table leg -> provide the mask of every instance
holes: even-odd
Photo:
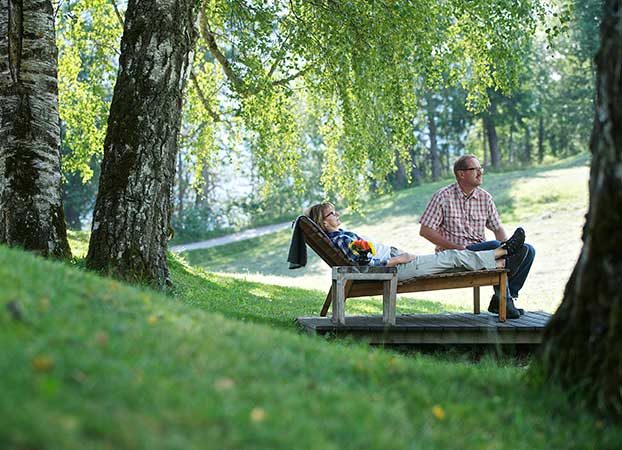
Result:
[[[340,277],[338,279],[333,281],[333,289],[332,322],[338,324],[345,324],[345,280]]]
[[[499,322],[506,322],[506,315],[507,293],[507,274],[508,273],[504,272],[500,274],[499,299]]]
[[[391,280],[383,281],[383,323],[390,325],[396,325],[396,300],[397,278],[394,276]]]

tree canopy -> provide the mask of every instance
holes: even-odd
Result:
[[[377,189],[386,186],[387,175],[396,170],[396,153],[405,164],[410,162],[418,125],[412,120],[419,106],[420,87],[436,90],[442,85],[462,86],[470,109],[483,109],[488,103],[487,90],[491,88],[507,92],[517,83],[523,50],[538,21],[550,5],[530,0],[430,1],[280,1],[268,2],[208,0],[203,2],[199,27],[201,31],[187,97],[184,142],[191,151],[195,172],[200,173],[203,164],[209,164],[220,147],[232,153],[241,148],[252,149],[258,175],[268,190],[273,180],[289,179],[300,189],[306,179],[301,168],[310,138],[306,117],[313,121],[322,154],[322,184],[326,193],[343,196],[354,202],[366,191],[361,177],[373,179]],[[60,27],[61,63],[61,113],[67,125],[67,140],[72,152],[65,162],[67,170],[80,170],[86,179],[92,173],[88,165],[91,155],[101,153],[106,109],[111,97],[123,13],[112,1],[87,0],[62,6],[64,14]]]

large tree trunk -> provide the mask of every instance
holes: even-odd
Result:
[[[583,235],[584,244],[578,262],[566,287],[563,302],[547,327],[544,339],[542,356],[546,373],[553,379],[561,382],[563,386],[580,393],[601,410],[622,417],[622,295],[622,258],[618,255],[622,244],[622,136],[622,27],[620,0],[606,0],[601,28],[601,47],[596,59],[598,68],[596,113],[591,143],[592,161],[590,180],[590,204]]]
[[[0,0],[0,243],[22,247],[45,256],[70,257],[61,193],[60,129],[58,111],[57,54],[52,3],[48,0],[34,1],[10,0]]]
[[[87,267],[128,279],[146,280],[161,285],[170,281],[166,258],[167,240],[171,209],[171,199],[182,107],[183,86],[190,66],[191,54],[197,34],[195,28],[197,5],[196,0],[129,0],[121,46],[120,66],[111,106],[98,193],[94,214],[87,262]]]

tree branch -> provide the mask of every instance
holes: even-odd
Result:
[[[212,109],[199,84],[194,71],[190,71],[190,77],[197,91],[198,96],[203,106],[207,112],[210,117],[216,122],[220,122],[221,120],[220,116]]]
[[[57,4],[53,14],[53,16],[56,20],[57,15],[61,8],[64,2],[64,0],[59,0]]]
[[[272,83],[273,86],[278,86],[286,84],[295,79],[305,74],[310,71],[313,67],[313,66],[314,65],[310,64],[308,66],[294,74],[288,77],[277,80],[274,80]]]
[[[118,20],[122,28],[124,27],[124,20],[116,4],[116,0],[110,0],[110,4],[111,3],[113,7]]]
[[[247,90],[242,79],[236,74],[228,60],[220,50],[217,44],[213,33],[210,28],[206,17],[202,13],[200,22],[202,35],[206,42],[210,51],[214,57],[221,65],[227,77],[233,85],[236,91],[241,94],[244,94]]]
[[[287,35],[283,40],[283,41],[279,43],[280,50],[271,67],[268,73],[268,78],[270,78],[278,67],[279,64],[282,60],[287,52],[287,49],[285,45],[293,33],[293,29],[290,29]]]

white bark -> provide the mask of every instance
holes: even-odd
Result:
[[[49,0],[34,1],[10,0],[0,0],[0,242],[10,245],[18,245],[45,255],[69,256],[61,197],[60,139],[57,81],[57,56],[52,5]]]

